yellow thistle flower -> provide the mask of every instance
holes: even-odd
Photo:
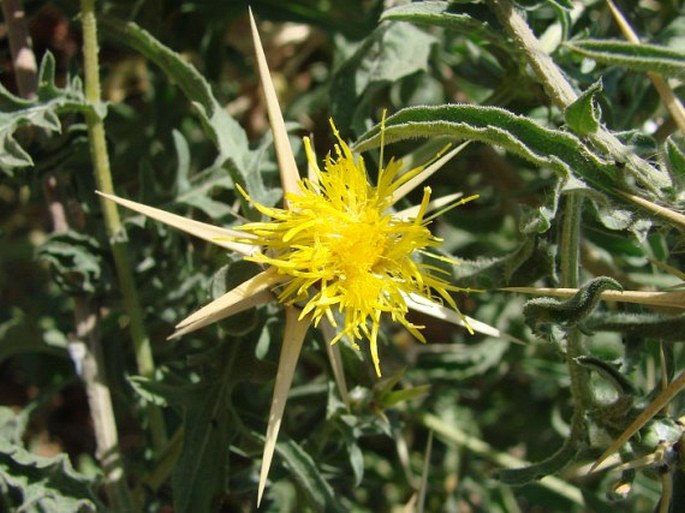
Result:
[[[430,201],[431,188],[425,187],[419,211],[413,218],[405,219],[391,212],[394,194],[400,186],[421,173],[425,168],[419,167],[399,176],[402,161],[392,161],[380,170],[376,187],[369,183],[363,159],[355,158],[331,121],[331,125],[338,142],[335,148],[336,156],[327,155],[322,172],[307,137],[304,142],[313,178],[300,181],[300,192],[286,195],[288,209],[270,208],[253,201],[241,188],[242,193],[256,209],[272,220],[244,225],[237,229],[253,236],[242,242],[252,242],[264,250],[246,258],[274,269],[284,280],[277,297],[282,304],[303,304],[299,319],[310,316],[315,327],[324,317],[337,329],[336,311],[342,318],[342,324],[331,344],[346,336],[351,342],[368,338],[376,374],[381,375],[377,341],[382,314],[386,313],[425,343],[418,326],[405,319],[408,312],[407,298],[411,293],[429,300],[445,301],[457,312],[457,307],[449,292],[463,289],[450,285],[441,277],[437,276],[435,267],[413,261],[416,254],[441,243],[428,229],[424,217]],[[463,203],[478,197],[472,196],[458,202]]]
[[[344,337],[355,344],[355,340],[369,339],[375,371],[380,376],[377,340],[382,314],[387,314],[424,342],[420,329],[405,318],[409,308],[491,336],[512,339],[493,327],[462,315],[448,292],[461,290],[447,283],[436,266],[414,261],[415,256],[439,245],[441,241],[428,231],[427,212],[462,204],[477,197],[462,198],[459,192],[430,202],[430,188],[425,188],[421,204],[401,212],[392,212],[393,205],[425,180],[458,152],[463,145],[438,158],[427,167],[419,167],[401,175],[400,161],[392,161],[380,169],[377,185],[369,184],[363,160],[355,157],[333,126],[338,141],[334,156],[326,156],[323,170],[319,169],[310,142],[304,139],[311,173],[308,179],[300,180],[254,19],[249,13],[259,71],[273,134],[281,181],[285,195],[284,208],[270,208],[256,202],[236,183],[239,190],[255,208],[270,219],[230,229],[210,225],[112,195],[99,193],[103,198],[232,251],[263,265],[264,270],[182,320],[170,339],[189,333],[252,307],[272,301],[274,292],[285,307],[285,326],[268,423],[258,490],[258,506],[263,495],[288,394],[305,335],[311,324],[320,327],[325,337],[337,387],[345,403],[349,401],[336,342]],[[429,257],[455,262],[426,252]]]

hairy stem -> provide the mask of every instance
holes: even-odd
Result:
[[[577,288],[579,284],[580,226],[583,199],[579,194],[570,193],[566,195],[560,245],[560,266],[562,287]],[[574,403],[574,413],[572,423],[572,433],[579,434],[583,427],[585,411],[590,404],[591,396],[588,373],[586,369],[579,365],[576,358],[584,354],[581,332],[577,328],[573,328],[568,331],[566,356],[571,382],[571,387]]]
[[[563,111],[573,103],[578,97],[577,93],[559,68],[545,51],[542,45],[520,14],[515,10],[511,1],[507,0],[487,0],[488,4],[514,41],[518,48],[522,51],[535,74],[538,81],[543,87],[546,93],[554,104]],[[601,126],[597,131],[587,136],[594,144],[617,162],[625,165],[625,170],[636,178],[646,190],[658,195],[660,188],[670,184],[670,180],[666,173],[659,172],[633,151],[622,143],[608,130]]]
[[[112,202],[101,199],[101,205],[105,224],[110,241],[119,284],[125,308],[129,318],[129,328],[133,342],[139,374],[146,377],[153,377],[155,368],[150,341],[144,328],[142,311],[126,246],[126,235],[116,205]],[[94,7],[94,0],[81,0],[82,14],[85,86],[85,94],[87,101],[94,105],[100,104],[100,90],[97,29]],[[106,145],[105,130],[103,120],[92,111],[86,115],[91,155],[95,170],[95,177],[98,189],[105,193],[114,194],[109,158]],[[161,411],[154,405],[148,404],[147,411],[154,448],[161,450],[166,445],[166,432]]]

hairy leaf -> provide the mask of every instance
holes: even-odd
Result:
[[[610,277],[599,277],[590,281],[580,288],[577,294],[567,301],[561,301],[551,298],[537,298],[529,300],[524,307],[523,313],[527,324],[534,331],[539,331],[539,326],[543,324],[559,324],[568,326],[577,324],[590,314],[599,301],[604,290],[623,290],[620,284]]]
[[[664,144],[664,151],[668,168],[672,175],[678,182],[682,186],[685,182],[685,142],[681,136],[673,135],[669,136]]]
[[[590,317],[585,324],[586,328],[592,331],[604,331],[617,332],[627,336],[634,336],[643,339],[653,339],[672,342],[685,340],[685,314],[672,316],[655,314],[646,314],[610,313]]]
[[[646,44],[636,44],[618,40],[578,40],[565,44],[569,49],[579,54],[605,64],[622,66],[637,71],[658,73],[668,77],[676,77],[681,78],[685,77],[685,53],[661,46]]]
[[[602,85],[601,80],[596,82],[580,95],[576,101],[567,107],[564,114],[567,123],[573,132],[581,136],[596,132],[599,127],[601,113],[601,109],[596,101],[596,97],[602,90]]]
[[[404,21],[413,23],[440,26],[456,32],[479,36],[491,43],[502,45],[503,41],[502,35],[480,20],[474,18],[468,14],[455,12],[459,5],[442,1],[425,1],[423,2],[415,2],[390,8],[382,14],[381,20],[387,20]]]
[[[441,106],[411,107],[404,109],[389,117],[385,122],[385,142],[389,143],[410,138],[421,137],[451,136],[456,138],[475,140],[498,146],[523,157],[538,166],[548,166],[564,177],[574,174],[606,191],[617,177],[615,168],[610,162],[597,155],[575,136],[565,131],[547,128],[531,120],[500,108],[462,104],[452,104]],[[355,151],[365,151],[380,144],[380,126],[377,125],[359,138],[354,147]]]
[[[569,437],[558,451],[548,458],[542,461],[523,468],[506,469],[502,469],[497,472],[497,476],[499,480],[508,485],[519,486],[555,473],[561,470],[568,464],[575,459],[579,451],[579,447],[578,440]]]

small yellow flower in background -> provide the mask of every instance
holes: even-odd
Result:
[[[390,211],[396,189],[425,170],[421,166],[399,176],[401,161],[392,161],[380,170],[376,187],[369,183],[363,159],[356,159],[331,122],[338,143],[335,148],[335,156],[327,155],[323,171],[319,170],[309,139],[305,138],[305,147],[314,178],[300,181],[300,192],[286,195],[288,209],[271,208],[258,204],[240,189],[252,205],[272,220],[244,225],[237,229],[254,237],[243,240],[264,248],[261,252],[245,258],[273,268],[286,280],[279,289],[277,298],[281,303],[302,305],[301,320],[309,315],[316,327],[324,316],[338,331],[331,344],[345,337],[356,345],[355,340],[369,339],[376,374],[381,375],[377,340],[382,314],[387,313],[423,342],[420,327],[405,319],[408,312],[407,295],[413,294],[439,302],[445,301],[458,312],[457,307],[449,292],[463,290],[447,283],[435,267],[414,261],[413,257],[427,248],[439,246],[442,241],[431,234],[424,219],[430,200],[430,187],[425,187],[420,209],[413,218],[404,219]],[[463,203],[478,197],[472,196],[459,202]],[[336,319],[336,311],[341,318],[341,327]]]
[[[264,270],[182,320],[170,338],[181,336],[255,306],[277,299],[285,305],[285,327],[269,415],[258,489],[257,505],[262,499],[288,394],[305,335],[311,324],[320,327],[325,339],[339,393],[347,405],[349,400],[336,342],[344,338],[357,347],[356,341],[368,339],[376,374],[381,375],[377,339],[383,313],[400,323],[423,342],[420,327],[405,319],[410,309],[495,337],[515,340],[493,327],[462,315],[449,293],[463,289],[449,284],[438,267],[413,260],[419,254],[451,263],[457,262],[425,251],[441,243],[427,228],[431,219],[445,210],[475,199],[477,195],[464,198],[458,193],[430,201],[430,188],[425,187],[420,205],[398,212],[391,211],[395,203],[418,186],[461,150],[463,145],[438,158],[429,165],[401,173],[401,162],[392,160],[380,169],[376,186],[369,184],[362,157],[355,158],[332,124],[337,143],[334,156],[328,155],[320,171],[309,140],[305,138],[305,148],[310,168],[310,178],[300,179],[254,19],[249,13],[258,66],[273,134],[282,187],[285,193],[284,208],[271,208],[257,203],[236,183],[238,190],[269,220],[246,224],[234,229],[217,227],[112,195],[98,193],[120,205],[232,251],[263,265]]]

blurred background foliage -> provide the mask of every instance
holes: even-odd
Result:
[[[645,471],[587,473],[589,465],[683,366],[683,320],[679,310],[601,302],[583,297],[584,367],[598,402],[585,412],[586,436],[551,477],[512,487],[498,479],[497,471],[547,459],[569,438],[574,407],[565,343],[572,321],[554,316],[522,295],[496,290],[508,286],[561,286],[563,214],[558,206],[574,188],[585,191],[580,227],[580,284],[607,275],[627,290],[668,290],[681,284],[682,226],[612,194],[623,186],[676,212],[682,207],[683,156],[675,124],[644,71],[587,58],[560,41],[624,39],[605,1],[517,1],[530,28],[579,93],[601,80],[601,89],[592,97],[603,127],[624,142],[629,151],[673,179],[652,189],[630,178],[576,184],[549,157],[557,151],[561,131],[588,142],[549,96],[491,5],[481,2],[384,2],[377,0],[98,1],[101,76],[107,141],[116,194],[223,227],[239,222],[234,180],[243,181],[254,198],[274,206],[280,199],[277,168],[255,66],[247,13],[248,3],[255,13],[299,165],[306,168],[300,138],[310,133],[321,156],[331,147],[330,116],[348,141],[368,142],[385,108],[390,115],[413,106],[460,103],[499,108],[556,131],[541,143],[548,153],[536,161],[478,138],[430,180],[436,195],[461,191],[481,198],[442,216],[431,226],[444,240],[443,250],[462,263],[450,271],[457,285],[484,289],[457,299],[463,312],[525,343],[483,336],[416,314],[416,322],[426,325],[426,346],[388,321],[381,346],[384,379],[377,380],[365,347],[360,354],[341,341],[350,404],[339,397],[320,334],[309,333],[292,388],[262,511],[445,512],[654,512],[668,480],[676,492],[670,512],[682,507],[684,459],[677,422],[684,403],[676,396],[669,412],[653,420],[656,443],[645,435],[622,455],[627,460],[652,454],[661,444],[671,459],[648,464]],[[21,104],[6,29],[0,50],[3,92],[0,106],[0,366],[0,511],[107,511],[89,406],[82,382],[74,312],[83,301],[95,308],[123,456],[135,511],[253,511],[263,437],[282,332],[282,308],[269,304],[180,339],[165,341],[178,320],[256,272],[255,266],[143,217],[124,212],[130,258],[156,365],[153,377],[139,375],[92,172],[80,79],[82,35],[77,1],[24,1],[28,26],[42,74],[36,103]],[[685,19],[680,1],[625,0],[618,5],[643,41],[685,52]],[[460,120],[431,118],[449,126],[428,139],[411,124],[385,151],[410,163],[424,162],[460,135]],[[210,101],[189,85],[180,63],[191,63],[233,125],[210,125],[196,107]],[[163,449],[151,443],[149,404],[161,409],[169,442]],[[232,150],[218,159],[216,131],[228,127]],[[125,34],[121,24],[131,21],[150,38],[142,42]],[[593,147],[618,176],[626,164]],[[62,205],[68,228],[57,230],[54,205]],[[621,408],[620,414],[603,417],[600,405]],[[365,154],[368,163],[378,162],[377,150]],[[526,136],[518,124],[510,134]],[[405,204],[421,200],[418,191]]]

